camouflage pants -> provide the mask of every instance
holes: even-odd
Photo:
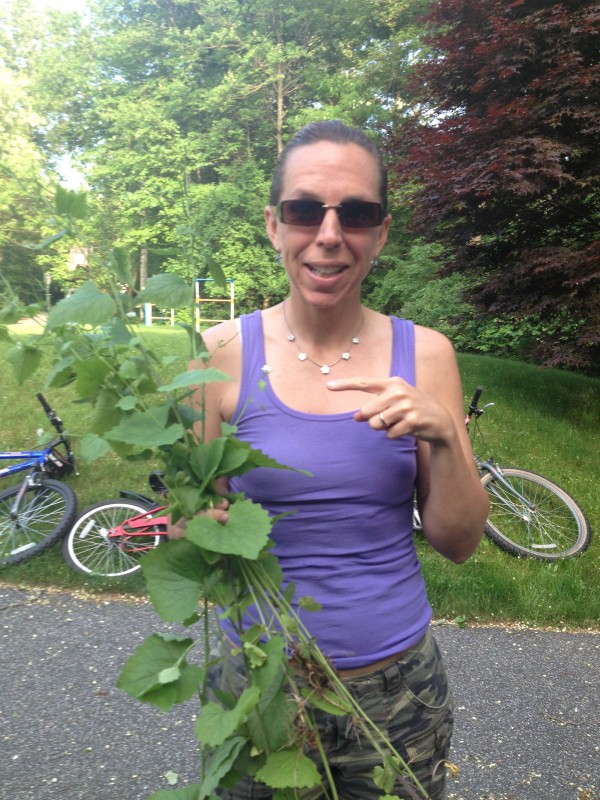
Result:
[[[453,703],[440,651],[429,629],[423,639],[396,661],[380,670],[364,676],[344,680],[346,687],[365,712],[388,738],[410,768],[432,800],[442,800],[445,796],[445,771],[443,763],[448,757],[453,721]],[[315,716],[322,744],[332,771],[340,800],[376,800],[386,794],[374,785],[372,778],[373,768],[382,762],[378,755],[364,739],[359,739],[348,718],[335,716],[316,710]],[[219,796],[228,800],[271,800],[273,791],[261,783],[245,778],[231,791],[220,790]],[[325,780],[323,786],[299,791],[297,797],[301,800],[318,800],[330,796]],[[392,793],[405,800],[422,797],[398,779]],[[319,755],[312,751],[308,753],[319,766]]]

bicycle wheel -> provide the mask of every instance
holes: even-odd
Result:
[[[75,570],[87,575],[96,575],[111,578],[131,576],[141,569],[140,559],[147,550],[156,547],[163,536],[157,526],[150,532],[132,537],[123,536],[117,538],[109,537],[110,530],[132,518],[151,510],[152,506],[140,502],[123,499],[116,499],[96,503],[88,507],[80,514],[69,533],[63,542],[62,551],[65,561]]]
[[[529,471],[515,468],[502,468],[501,473],[507,485],[488,472],[481,478],[490,498],[490,510],[485,529],[486,535],[500,547],[510,554],[548,560],[572,557],[584,551],[589,546],[591,531],[587,519],[573,498],[560,487],[542,476]]]
[[[46,550],[66,535],[76,517],[77,511],[77,499],[72,489],[62,482],[42,477],[39,482],[26,487],[17,512],[13,515],[13,506],[17,495],[22,487],[21,483],[0,494],[0,564],[5,565],[20,563]]]

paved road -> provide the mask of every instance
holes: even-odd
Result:
[[[164,628],[150,605],[116,600],[88,600],[61,593],[0,587],[0,800],[145,800],[152,792],[193,781],[198,771],[191,704],[165,713],[134,701],[114,687],[123,662],[149,633]],[[452,679],[458,710],[452,757],[461,770],[458,778],[450,782],[449,800],[600,800],[600,635],[589,633],[561,633],[495,628],[463,628],[440,626],[435,629]]]

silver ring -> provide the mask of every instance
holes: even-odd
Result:
[[[378,416],[380,421],[384,427],[385,428],[389,428],[391,424],[387,422],[383,416],[383,412],[379,412]]]

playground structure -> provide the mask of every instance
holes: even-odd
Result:
[[[194,311],[196,332],[200,332],[202,323],[219,322],[223,318],[213,318],[202,315],[202,305],[208,303],[229,304],[230,311],[229,318],[234,320],[235,312],[235,287],[233,279],[227,279],[228,291],[227,296],[215,297],[204,296],[206,283],[215,283],[212,278],[196,278],[194,285]],[[152,326],[155,321],[169,322],[172,328],[175,324],[175,309],[157,309],[153,304],[147,303],[144,306],[144,321],[147,326]]]

